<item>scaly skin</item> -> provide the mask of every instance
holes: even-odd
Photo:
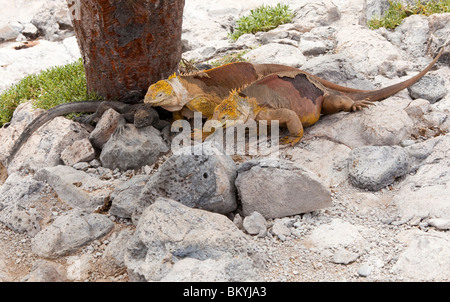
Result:
[[[252,119],[258,121],[262,120],[271,121],[279,121],[280,126],[287,126],[290,135],[282,139],[280,143],[295,145],[302,139],[304,127],[312,125],[318,121],[321,114],[330,114],[342,111],[357,111],[369,106],[375,102],[386,98],[413,84],[429,71],[442,54],[443,48],[433,61],[422,71],[417,75],[408,80],[388,87],[373,91],[356,92],[352,91],[341,92],[325,87],[317,78],[300,71],[294,71],[280,72],[268,75],[238,91],[234,91],[220,104],[216,107],[209,125],[204,125],[210,128],[213,121],[218,121],[218,127],[228,127],[240,122],[244,123]]]
[[[166,80],[162,80],[150,86],[143,102],[155,106],[159,106],[166,110],[176,113],[177,119],[181,118],[186,110],[201,112],[203,116],[209,119],[214,108],[222,102],[233,89],[239,89],[273,73],[302,73],[312,80],[318,82],[325,88],[329,95],[324,102],[322,114],[331,114],[341,111],[354,111],[368,106],[371,102],[380,100],[410,86],[428,72],[443,52],[443,48],[438,55],[429,66],[416,76],[401,83],[378,90],[362,90],[345,87],[335,84],[301,70],[288,66],[273,64],[255,64],[244,62],[232,63],[190,75],[173,76]],[[193,115],[191,112],[183,116]]]
[[[247,62],[229,63],[228,64],[190,75],[171,76],[169,79],[160,81],[150,86],[143,102],[155,106],[159,106],[166,110],[177,113],[175,118],[179,120],[181,111],[187,108],[192,111],[201,112],[204,117],[211,118],[214,108],[234,89],[239,89],[267,75],[278,72],[299,72],[299,70],[293,67],[275,64],[252,64]],[[361,90],[349,88],[337,85],[305,72],[304,73],[326,86],[337,91],[355,93],[368,92],[365,90]]]

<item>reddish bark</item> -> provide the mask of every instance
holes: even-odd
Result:
[[[177,69],[181,56],[181,35],[184,0],[108,0],[72,1],[68,0],[72,20],[85,67],[88,93],[94,91],[108,100],[117,99],[123,99],[134,93],[143,95],[151,84],[174,73]]]

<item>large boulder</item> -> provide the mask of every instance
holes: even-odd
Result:
[[[103,146],[100,156],[100,160],[103,166],[110,169],[117,169],[124,170],[139,168],[146,165],[151,165],[155,163],[161,155],[169,151],[167,144],[164,141],[160,132],[152,126],[137,128],[132,124],[125,124],[115,129],[115,131],[107,142]]]
[[[236,185],[240,198],[242,206],[242,212],[245,217],[256,211],[263,215],[266,219],[271,218],[276,218],[294,215],[302,213],[310,212],[331,206],[331,196],[329,190],[315,174],[299,166],[289,162],[276,159],[261,159],[248,161],[242,164],[238,170],[238,176],[236,179]]]
[[[249,257],[253,252],[252,246],[244,234],[235,226],[233,222],[223,215],[185,206],[178,202],[167,198],[159,198],[144,210],[140,218],[133,236],[129,241],[124,257],[130,280],[135,281],[248,281],[256,281],[260,279],[257,268],[253,264],[253,260]]]
[[[150,179],[143,189],[138,201],[135,212],[133,215],[133,220],[137,220],[145,208],[152,203],[159,197],[164,197],[176,200],[187,206],[198,208],[214,212],[226,214],[236,209],[236,200],[234,182],[236,175],[236,165],[230,156],[224,154],[214,146],[204,143],[193,148],[187,147],[181,149],[170,157]]]
[[[78,210],[74,210],[59,217],[49,226],[42,230],[33,238],[31,243],[32,251],[40,257],[53,258],[69,254],[76,251],[81,247],[92,241],[105,235],[113,229],[114,224],[110,219],[103,215],[99,214],[88,214]]]

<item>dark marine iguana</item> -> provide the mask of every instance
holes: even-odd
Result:
[[[266,120],[270,125],[270,121],[278,121],[280,125],[288,128],[290,135],[282,139],[280,143],[294,145],[300,141],[303,135],[303,129],[317,122],[322,114],[331,114],[343,111],[356,111],[369,106],[374,102],[382,100],[412,85],[427,73],[437,61],[443,52],[443,47],[440,52],[426,68],[415,76],[405,81],[378,90],[361,92],[341,92],[328,88],[315,78],[300,70],[279,72],[268,75],[254,82],[242,89],[234,91],[221,103],[216,107],[212,119],[206,123],[217,121],[215,127],[231,126],[240,122],[244,123],[250,120]],[[213,125],[204,124],[209,128]]]
[[[88,123],[96,122],[107,109],[113,109],[120,113],[127,122],[135,124],[136,128],[140,128],[151,125],[162,132],[164,137],[168,136],[170,129],[170,123],[164,120],[160,120],[157,111],[148,105],[142,103],[134,104],[130,104],[117,101],[81,101],[62,104],[54,107],[41,114],[30,123],[23,131],[12,148],[8,157],[5,161],[6,165],[10,163],[21,148],[36,130],[54,118],[76,112],[87,113],[94,113],[86,117],[79,118],[79,122]]]

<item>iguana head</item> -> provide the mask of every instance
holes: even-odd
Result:
[[[212,120],[217,120],[223,126],[229,127],[237,124],[240,122],[245,123],[249,118],[254,118],[257,110],[257,106],[250,100],[246,97],[240,95],[238,91],[232,91],[229,96],[220,104],[216,107],[213,115]]]
[[[174,74],[166,80],[161,80],[151,85],[148,90],[144,99],[144,103],[162,107],[170,111],[176,111],[180,110],[184,105],[186,91],[180,82],[177,76]]]

